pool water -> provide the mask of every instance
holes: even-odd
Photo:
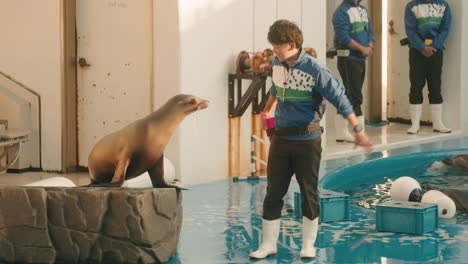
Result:
[[[317,258],[309,261],[301,260],[299,256],[302,242],[301,233],[301,218],[294,216],[293,194],[299,190],[297,183],[293,182],[286,197],[281,219],[281,227],[278,243],[278,252],[277,256],[261,260],[249,260],[249,253],[256,250],[261,242],[262,230],[262,205],[266,189],[266,181],[251,181],[233,182],[229,179],[193,187],[184,193],[184,216],[177,255],[170,260],[170,264],[204,263],[211,264],[239,264],[254,263],[258,264],[309,263],[326,264],[359,263],[455,263],[468,263],[468,252],[463,249],[468,248],[468,226],[442,223],[437,231],[421,235],[380,232],[375,231],[375,212],[353,205],[351,209],[351,221],[345,221],[321,223],[315,245],[317,249]]]
[[[367,156],[361,155],[322,162],[319,187],[348,193],[352,196],[351,221],[345,221],[321,223],[315,245],[317,249],[317,258],[310,261],[300,260],[299,255],[302,241],[301,234],[301,217],[294,217],[294,193],[299,189],[296,182],[292,182],[289,189],[282,214],[277,256],[257,261],[249,259],[248,254],[257,249],[262,236],[262,205],[266,190],[266,181],[246,181],[234,182],[230,179],[192,186],[189,191],[183,191],[183,201],[184,213],[177,254],[167,263],[174,264],[238,264],[253,263],[257,264],[270,263],[318,263],[322,264],[363,263],[397,264],[404,263],[468,263],[468,226],[464,220],[467,216],[459,215],[451,222],[440,222],[438,230],[421,235],[386,232],[377,232],[375,228],[376,221],[374,207],[376,202],[388,199],[389,182],[401,176],[411,176],[416,178],[425,189],[431,186],[448,187],[452,185],[467,186],[462,174],[451,171],[433,171],[427,170],[433,162],[439,161],[444,153],[428,153],[424,156],[409,153],[468,147],[468,138],[463,138],[381,152],[377,152]]]
[[[345,193],[351,196],[352,203],[363,208],[375,210],[377,204],[390,200],[390,189],[393,181],[402,176],[410,176],[419,182],[424,193],[430,190],[442,188],[451,188],[468,190],[468,172],[444,165],[439,160],[444,157],[449,157],[463,153],[468,153],[468,150],[448,150],[450,151],[422,153],[400,156],[394,159],[390,158],[387,160],[371,161],[366,164],[359,164],[357,169],[351,167],[345,168],[332,177],[346,177],[355,179],[356,180],[345,185],[336,183],[327,186],[336,191]],[[457,211],[456,217],[449,219],[441,219],[441,221],[468,225],[468,212],[464,211]]]

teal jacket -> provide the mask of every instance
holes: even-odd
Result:
[[[335,33],[334,40],[334,45],[336,49],[350,49],[348,46],[352,40],[358,42],[359,44],[367,47],[370,41],[375,43],[374,34],[368,13],[368,10],[363,6],[359,4],[362,0],[359,0],[356,5],[353,0],[344,0],[336,10],[333,15],[333,24]],[[360,57],[350,56],[349,59],[356,60],[366,60],[366,57]]]
[[[450,8],[447,2],[443,0],[433,0],[429,1],[425,0],[412,0],[407,5],[405,11],[405,25],[406,33],[410,43],[410,47],[417,49],[417,50],[422,51],[426,45],[425,43],[425,39],[430,39],[433,41],[431,46],[438,50],[444,50],[444,44],[450,30],[451,22],[451,17],[452,17]]]
[[[294,127],[306,125],[320,121],[323,117],[325,109],[325,99],[332,103],[343,116],[346,117],[353,113],[353,108],[345,94],[345,90],[327,68],[314,58],[306,54],[302,48],[298,59],[290,67],[285,63],[280,63],[276,57],[272,64],[272,88],[270,89],[271,95],[277,99],[277,106],[275,114],[275,123],[276,127]],[[288,136],[283,138],[294,140],[303,140],[312,139],[320,136],[322,131],[316,131],[307,135],[297,136]]]

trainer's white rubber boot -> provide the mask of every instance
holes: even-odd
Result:
[[[442,121],[442,104],[431,104],[430,106],[431,110],[433,126],[433,131],[441,133],[450,133],[451,131],[451,129],[446,127],[445,126]]]
[[[365,132],[365,119],[363,115],[359,116],[357,116],[357,119],[359,123],[360,124],[362,125],[364,129],[363,128],[363,132]]]
[[[275,256],[277,252],[277,242],[279,234],[280,228],[280,219],[274,220],[269,220],[263,219],[262,223],[263,225],[263,231],[262,242],[258,250],[253,252],[249,254],[250,258],[255,259],[262,259],[271,256]]]
[[[410,104],[410,108],[411,124],[412,124],[410,128],[407,131],[408,134],[414,134],[418,133],[420,126],[420,121],[422,110],[422,104]]]
[[[335,117],[335,125],[336,141],[339,142],[350,142],[350,143],[354,142],[355,138],[351,135],[348,129],[348,121],[341,116],[340,114],[336,114]]]
[[[306,217],[303,217],[302,230],[302,237],[303,235],[302,244],[302,248],[300,254],[301,259],[311,259],[316,257],[316,250],[314,246],[314,244],[316,240],[318,229],[318,217],[316,217],[313,221]]]

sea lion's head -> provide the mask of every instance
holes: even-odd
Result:
[[[199,110],[204,109],[208,107],[209,101],[198,97],[197,96],[181,94],[176,96],[173,99],[176,104],[183,109],[184,113],[189,114]]]

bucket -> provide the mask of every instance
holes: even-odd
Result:
[[[263,128],[266,130],[273,128],[275,128],[275,117],[271,116],[268,116],[262,112],[261,114],[263,122]],[[270,143],[272,140],[272,135],[271,135],[267,137],[269,137]]]

